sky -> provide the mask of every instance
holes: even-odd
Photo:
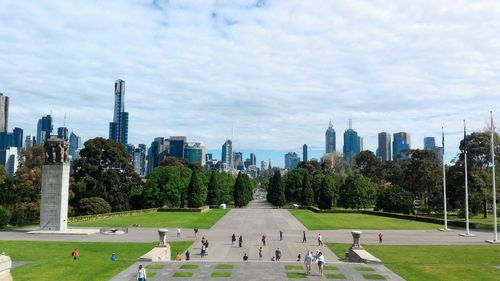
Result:
[[[116,79],[126,80],[125,109],[130,113],[129,142],[149,144],[157,136],[186,135],[189,141],[203,142],[209,151],[219,151],[226,138],[232,138],[236,150],[256,153],[258,162],[270,159],[274,164],[283,166],[285,152],[294,151],[301,157],[304,142],[311,148],[310,157],[320,158],[324,147],[324,135],[330,119],[337,134],[337,150],[341,150],[343,143],[342,133],[348,128],[348,119],[352,117],[353,127],[364,140],[364,149],[376,150],[378,132],[410,132],[412,148],[422,148],[424,136],[434,136],[440,144],[441,126],[445,128],[447,162],[457,156],[459,139],[463,136],[463,119],[467,122],[467,131],[482,130],[489,121],[489,113],[492,109],[496,121],[500,116],[500,1],[322,1],[318,0],[246,1],[172,0],[140,1],[32,1],[0,0],[0,92],[10,97],[9,130],[18,127],[35,136],[37,119],[52,113],[55,128],[62,126],[66,115],[66,126],[84,139],[108,136],[108,127],[113,115],[114,83]]]

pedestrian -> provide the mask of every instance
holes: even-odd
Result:
[[[306,268],[306,274],[310,274],[312,262],[313,258],[312,253],[311,251],[307,251],[307,253],[304,259],[304,261]]]
[[[201,248],[201,251],[200,256],[203,258],[205,256],[206,248],[204,244],[203,244]]]
[[[204,246],[205,244],[205,255],[208,255],[208,245],[209,247],[208,239],[206,239],[205,242]]]
[[[271,261],[275,261],[275,256],[272,256]]]
[[[280,241],[283,240],[283,232],[281,229],[279,232]]]
[[[75,248],[72,253],[71,255],[73,258],[73,260],[77,260],[79,257],[79,253],[78,248]]]
[[[323,271],[325,260],[323,254],[320,252],[319,251],[317,258],[318,266],[321,276],[323,276]]]
[[[322,246],[323,245],[322,236],[321,234],[318,234],[318,246]]]
[[[261,260],[263,256],[262,253],[262,247],[263,246],[259,247],[259,260]]]
[[[206,241],[206,239],[203,235],[201,241],[202,245],[204,245]]]
[[[263,246],[266,246],[266,235],[262,235],[262,239],[261,240],[263,244]]]
[[[278,247],[275,252],[276,257],[276,261],[280,261],[280,260],[282,253],[279,247]]]
[[[233,232],[231,240],[232,242],[232,244],[233,246],[236,240],[236,236]]]
[[[186,261],[189,261],[190,259],[190,252],[188,249],[185,254],[186,258]]]
[[[307,241],[306,237],[306,233],[307,232],[303,231],[303,239],[302,243],[306,243]]]
[[[299,253],[297,257],[297,262],[300,262],[301,260],[301,253]]]
[[[137,281],[146,281],[146,271],[145,267],[144,267],[141,265],[139,265],[139,267],[136,277],[137,277]]]
[[[194,228],[194,234],[196,238],[198,232],[198,228]]]
[[[112,253],[111,257],[110,258],[111,261],[114,262],[117,260],[117,257],[115,253]]]
[[[239,237],[239,246],[241,249],[243,241],[241,234]]]
[[[177,230],[177,237],[180,238],[181,234],[181,230],[179,227]]]
[[[382,243],[383,241],[383,234],[381,233],[378,234],[379,239],[379,243]]]
[[[243,261],[247,261],[248,259],[247,253],[245,253],[244,252]]]
[[[181,255],[178,251],[175,258],[176,261],[181,261],[182,260]]]

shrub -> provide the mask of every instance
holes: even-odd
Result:
[[[107,202],[103,199],[99,197],[88,197],[90,198],[85,198],[80,200],[78,206],[77,213],[80,215],[89,215],[107,213],[111,212],[111,207],[108,202]]]
[[[11,217],[11,213],[6,209],[2,206],[0,206],[0,228],[4,228],[10,221]]]
[[[22,202],[14,205],[11,209],[12,216],[11,221],[11,225],[25,225],[34,224],[39,222],[40,213],[40,209],[39,202],[34,202],[26,203]]]
[[[408,214],[412,213],[414,208],[413,199],[413,194],[409,192],[398,186],[392,186],[386,189],[385,189],[377,194],[375,206],[375,211],[382,210],[385,212],[391,212]]]

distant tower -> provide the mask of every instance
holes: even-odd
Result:
[[[330,120],[328,129],[326,130],[325,135],[325,151],[326,153],[330,153],[336,151],[336,134],[332,124],[331,120]]]
[[[228,165],[228,167],[232,167],[233,163],[233,148],[232,141],[228,139],[229,140],[226,140],[222,147],[222,156],[221,158],[222,162]]]
[[[0,94],[0,132],[2,132],[6,133],[8,129],[8,120],[9,102],[9,97],[5,96],[1,93]]]
[[[378,134],[378,142],[377,157],[382,161],[388,161],[392,159],[391,154],[391,135],[386,132],[382,132]]]
[[[352,129],[352,121],[353,120],[349,119],[349,129],[345,131],[344,136],[344,145],[343,149],[344,159],[349,167],[352,167],[354,163],[354,158],[360,151],[360,138],[358,137],[358,133]]]
[[[270,179],[273,175],[273,171],[271,161],[269,158],[268,167],[268,176]]]
[[[304,162],[307,161],[308,157],[308,148],[307,144],[304,144],[303,147],[303,160]]]
[[[403,160],[408,158],[408,150],[411,149],[411,143],[410,134],[405,132],[399,132],[393,134],[393,158],[394,160],[399,159]]]
[[[127,145],[128,141],[128,126],[129,116],[128,112],[125,112],[125,106],[124,102],[125,94],[125,81],[119,79],[115,81],[115,93],[114,112],[113,121],[109,125],[109,139],[113,140],[118,143],[123,143],[121,144]]]
[[[47,115],[38,120],[37,129],[37,139],[36,137],[37,144],[41,144],[50,139],[53,128],[52,123],[52,119],[51,115]]]

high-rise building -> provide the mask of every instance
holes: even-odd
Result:
[[[25,140],[24,148],[27,149],[31,148],[34,144],[33,143],[33,138],[31,136],[27,136],[26,135]]]
[[[336,151],[336,134],[331,121],[330,120],[328,129],[326,130],[325,137],[325,153],[330,153]]]
[[[386,132],[382,132],[378,134],[378,140],[377,157],[382,161],[388,161],[392,159],[391,156],[391,135]]]
[[[308,159],[308,148],[307,144],[304,144],[303,147],[303,161],[307,161]]]
[[[404,132],[393,133],[393,158],[394,160],[399,159],[403,160],[408,159],[408,153],[411,148],[411,141],[410,134]]]
[[[6,149],[10,147],[15,147],[17,148],[17,152],[21,151],[21,150],[23,146],[23,130],[20,128],[15,127],[13,131],[14,132],[10,133],[0,132],[0,149]]]
[[[180,158],[185,158],[184,155],[184,150],[187,138],[184,136],[172,136],[168,139],[169,143],[169,156]]]
[[[424,150],[434,150],[436,146],[435,138],[433,137],[424,137]]]
[[[212,160],[213,158],[213,154],[211,153],[206,153],[205,157],[205,161],[207,162]]]
[[[349,120],[349,129],[344,132],[344,137],[343,156],[346,163],[351,168],[354,164],[354,159],[356,155],[360,152],[360,147],[358,133],[352,129],[352,120]]]
[[[72,156],[73,159],[77,158],[79,149],[80,149],[81,145],[81,137],[80,137],[73,132],[72,131],[69,137],[69,155]]]
[[[184,157],[188,162],[190,164],[199,164],[203,167],[205,164],[205,152],[206,154],[205,147],[201,143],[197,142],[187,142],[184,148]]]
[[[131,148],[131,152],[132,164],[134,167],[135,172],[138,174],[142,177],[146,176],[146,145],[144,144],[139,144],[137,147],[133,146]]]
[[[6,133],[8,130],[8,122],[9,104],[9,98],[8,96],[4,96],[1,92],[0,94],[0,132]]]
[[[7,173],[10,177],[14,177],[15,173],[16,173],[19,162],[18,161],[18,151],[16,147],[11,147],[4,149],[0,149],[0,165],[5,167],[5,169]]]
[[[147,159],[148,157],[147,166],[147,174],[151,173],[154,169],[155,168],[159,166],[161,162],[168,153],[169,145],[168,140],[167,139],[166,141],[164,137],[159,137],[155,138],[148,150],[148,154]]]
[[[129,116],[128,112],[125,112],[125,102],[124,104],[125,96],[125,81],[119,79],[115,81],[115,94],[114,109],[113,122],[110,122],[109,127],[109,139],[113,140],[118,143],[123,143],[121,144],[127,145],[128,141],[128,128]]]
[[[230,167],[232,167],[233,163],[233,152],[232,141],[228,139],[225,142],[222,146],[222,154],[221,161],[225,164],[226,164]]]
[[[294,152],[287,152],[289,153],[285,154],[285,169],[291,170],[295,169],[298,165],[300,161],[300,159],[296,153]]]
[[[360,152],[364,150],[363,139],[363,137],[358,136],[358,151],[360,151]]]
[[[256,164],[256,157],[255,153],[250,153],[250,158],[251,162],[250,160],[250,165],[252,165],[256,166],[257,162]]]
[[[69,135],[68,134],[69,132],[67,128],[65,127],[59,127],[57,130],[57,137],[65,140],[68,140]]]
[[[52,123],[52,119],[51,115],[47,115],[38,120],[37,129],[37,144],[42,144],[46,141],[50,139],[53,129]]]

